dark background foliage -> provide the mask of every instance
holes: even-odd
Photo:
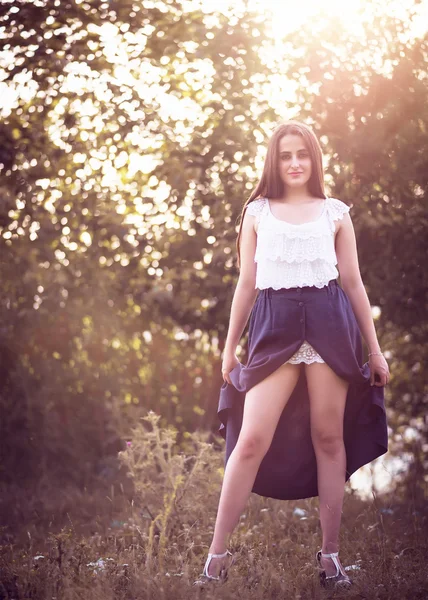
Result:
[[[109,478],[112,457],[123,447],[133,422],[151,409],[162,415],[162,424],[173,423],[181,433],[201,428],[217,431],[216,406],[221,382],[220,363],[237,272],[234,252],[238,216],[259,175],[257,159],[275,122],[292,114],[314,126],[326,152],[329,194],[350,204],[358,240],[361,271],[372,303],[382,310],[375,324],[393,376],[386,393],[393,452],[409,459],[408,477],[397,482],[397,489],[426,499],[428,426],[426,362],[427,256],[427,38],[407,36],[413,7],[402,21],[381,11],[381,4],[371,2],[363,37],[343,30],[338,22],[322,17],[287,35],[285,52],[267,65],[262,58],[267,37],[263,15],[249,12],[211,13],[209,19],[199,8],[186,12],[180,2],[22,1],[0,6],[2,80],[18,97],[0,124],[0,398],[1,482],[29,488],[40,482],[86,486],[97,476]],[[276,74],[295,84],[296,94],[279,111],[262,92]],[[200,109],[181,114],[178,100]],[[134,156],[146,159],[145,166],[131,167]],[[118,44],[108,26],[116,28]],[[171,110],[163,110],[166,97]]]

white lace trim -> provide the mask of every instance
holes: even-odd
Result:
[[[339,273],[335,265],[330,264],[320,260],[300,262],[291,264],[284,261],[272,261],[267,260],[258,263],[256,277],[256,288],[261,289],[269,287],[275,289],[296,287],[315,286],[322,289],[330,281],[337,278]]]
[[[260,221],[260,217],[266,202],[265,198],[260,198],[255,200],[248,204],[246,211],[249,215],[256,216],[256,220],[257,224]]]
[[[300,224],[292,224],[274,217],[271,212],[266,198],[260,198],[249,203],[245,212],[256,217],[256,221],[258,225],[262,220],[267,221],[261,217],[269,217],[269,229],[278,232],[287,233],[287,237],[306,239],[315,235],[325,235],[326,231],[321,225],[325,225],[326,220],[330,227],[330,231],[334,231],[335,227],[334,222],[341,219],[350,209],[346,204],[339,200],[334,198],[327,198],[321,215],[316,220]]]
[[[326,363],[322,358],[310,344],[305,340],[300,347],[294,354],[286,363],[297,364],[304,362],[305,364],[320,363]]]
[[[344,215],[350,211],[350,208],[346,204],[339,200],[334,198],[329,198],[327,214],[330,225],[331,230],[334,234],[335,229],[335,225],[334,221],[342,219]]]
[[[334,244],[335,221],[339,220],[349,211],[349,207],[339,200],[332,198],[327,198],[321,215],[314,221],[297,225],[282,221],[272,215],[266,198],[259,198],[248,205],[247,209],[248,213],[256,217],[258,224],[256,249],[254,259],[257,263],[256,288],[262,289],[268,287],[276,289],[283,288],[311,286],[322,287],[328,284],[331,279],[337,279],[338,273],[336,268],[337,260]]]

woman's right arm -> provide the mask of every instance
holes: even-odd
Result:
[[[257,266],[254,260],[257,239],[257,235],[254,229],[256,217],[245,212],[243,219],[242,225],[240,245],[240,272],[237,284],[232,301],[228,332],[225,345],[222,369],[228,371],[222,375],[231,384],[227,374],[237,363],[235,353],[258,293],[258,291],[255,287],[256,281],[256,270]]]

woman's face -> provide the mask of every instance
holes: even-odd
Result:
[[[280,139],[279,144],[279,170],[280,176],[285,185],[294,188],[306,186],[310,178],[312,171],[312,164],[309,152],[306,146],[303,138],[299,135],[287,134]]]

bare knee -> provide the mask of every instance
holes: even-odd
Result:
[[[316,430],[312,432],[312,440],[314,447],[316,451],[321,452],[330,456],[335,456],[341,452],[344,446],[343,437],[340,432],[336,432],[327,430]]]
[[[268,447],[266,437],[265,437],[258,433],[248,433],[238,438],[236,448],[239,455],[242,459],[246,460],[251,459],[262,458],[267,451]]]

